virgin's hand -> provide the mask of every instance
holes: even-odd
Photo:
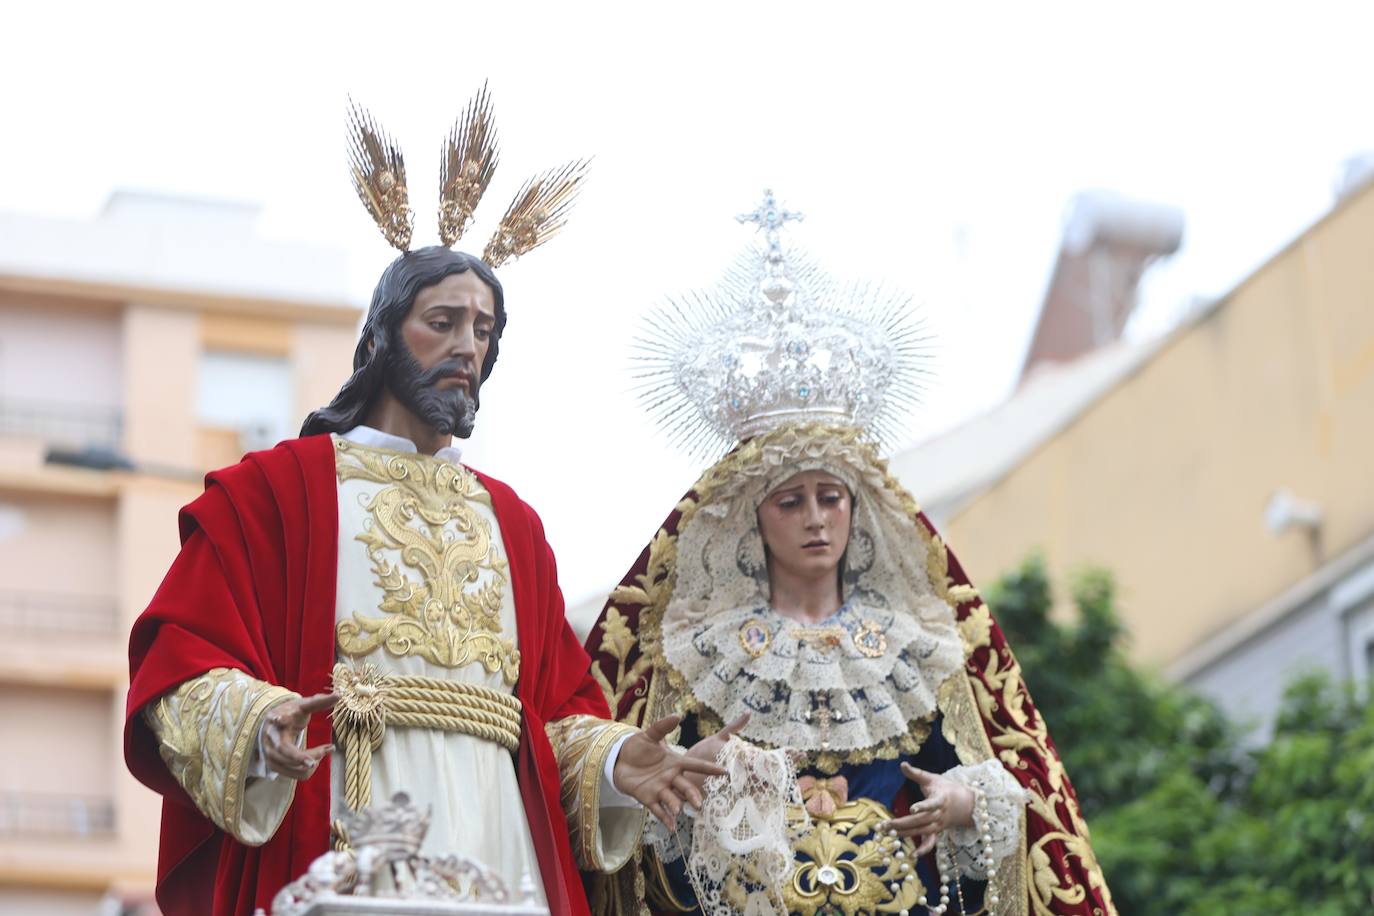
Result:
[[[313,714],[332,708],[338,702],[338,694],[323,693],[309,697],[290,700],[277,705],[267,714],[267,724],[273,727],[263,729],[262,743],[264,760],[269,770],[295,780],[305,780],[312,776],[321,760],[333,750],[332,743],[302,750],[298,745],[301,734],[305,731]]]
[[[702,800],[699,789],[692,781],[693,777],[705,778],[714,775],[723,775],[725,771],[710,760],[671,751],[663,740],[681,722],[681,715],[671,715],[652,723],[649,727],[627,739],[621,746],[613,771],[613,783],[619,791],[636,799],[652,813],[669,829],[673,829],[678,815],[685,804],[700,806]]]
[[[712,735],[700,740],[686,751],[687,756],[714,764],[720,752],[731,736],[737,734],[749,721],[750,715],[745,713]],[[695,788],[700,789],[708,777],[707,774],[692,772],[686,776]],[[700,808],[700,793],[692,804]]]
[[[903,761],[901,765],[902,773],[921,788],[924,799],[910,808],[908,815],[891,820],[881,827],[885,830],[894,830],[900,837],[921,838],[914,855],[920,857],[932,849],[939,834],[948,828],[971,826],[975,798],[971,789],[945,777],[916,768]]]

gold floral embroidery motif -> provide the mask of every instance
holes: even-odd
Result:
[[[643,653],[627,670],[626,659],[638,641],[636,635],[631,632],[625,618],[612,606],[606,610],[605,620],[599,625],[604,635],[602,649],[617,660],[616,687],[611,685],[600,665],[593,664],[591,670],[593,678],[601,688],[613,716],[619,708],[621,700],[631,688],[635,680],[649,670],[653,660]],[[637,717],[645,701],[642,695],[632,705],[629,717]]]
[[[925,890],[916,872],[915,845],[910,839],[884,837],[878,827],[893,816],[884,806],[868,799],[858,799],[840,806],[830,815],[813,817],[811,830],[794,843],[795,865],[791,880],[784,885],[784,901],[789,913],[821,913],[846,914],[892,913],[914,909]]]
[[[343,439],[335,439],[338,483],[358,479],[384,485],[364,503],[371,520],[356,539],[365,545],[383,598],[379,606],[383,618],[357,612],[336,626],[337,647],[343,655],[359,658],[380,646],[396,657],[417,655],[434,664],[452,669],[479,662],[491,673],[501,672],[505,683],[514,684],[519,674],[519,653],[512,639],[502,637],[500,614],[508,576],[506,562],[493,543],[490,525],[472,506],[475,501],[491,506],[489,495],[471,472],[460,466],[414,454],[362,447]],[[399,564],[389,560],[388,552],[399,552]],[[419,583],[411,579],[407,569],[419,574]]]

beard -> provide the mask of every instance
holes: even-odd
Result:
[[[394,396],[410,411],[440,434],[468,438],[472,433],[478,408],[476,390],[480,382],[477,370],[470,360],[456,358],[443,361],[427,371],[420,365],[403,341],[398,340],[385,369],[385,383]],[[474,390],[472,398],[463,387],[440,389],[435,386],[446,377],[460,371],[467,372]]]

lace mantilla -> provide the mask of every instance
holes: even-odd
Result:
[[[900,751],[935,713],[938,687],[962,666],[965,656],[953,610],[932,584],[926,543],[872,448],[856,430],[801,427],[740,446],[748,461],[722,462],[719,480],[709,472],[698,485],[707,496],[679,534],[675,578],[662,623],[663,657],[689,695],[685,704],[729,721],[748,710],[753,716],[741,734],[757,743],[834,757],[836,752]],[[844,480],[853,497],[851,532],[843,570],[843,591],[849,609],[840,625],[844,631],[830,651],[831,661],[817,660],[812,641],[783,626],[783,619],[769,608],[769,583],[756,510],[767,494],[796,473],[820,468]]]
[[[743,736],[768,745],[806,751],[851,751],[872,748],[911,733],[914,725],[929,721],[936,714],[938,688],[963,662],[962,644],[953,628],[925,628],[913,615],[850,603],[821,625],[804,626],[768,608],[737,608],[667,632],[664,639],[665,657],[688,681],[697,700],[726,722],[750,712]]]

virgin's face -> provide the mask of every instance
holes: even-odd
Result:
[[[833,574],[838,567],[849,540],[852,508],[849,490],[840,479],[822,470],[811,470],[799,473],[783,482],[766,497],[758,509],[759,529],[769,554],[771,564],[779,570],[803,578],[813,578]]]

